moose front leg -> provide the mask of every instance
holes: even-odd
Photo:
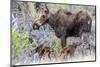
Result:
[[[63,36],[61,38],[61,45],[63,49],[66,45],[66,38],[67,37]]]

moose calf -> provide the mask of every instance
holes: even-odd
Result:
[[[51,56],[50,58],[51,52],[54,50],[52,48],[47,45],[40,45],[36,47],[31,49],[31,51],[35,53],[38,52],[39,54],[40,59],[49,60],[51,60]]]
[[[79,46],[81,45],[78,43],[76,44],[70,45],[66,45],[66,47],[65,47],[62,49],[61,49],[59,57],[61,61],[62,60],[66,58],[65,57],[69,55],[70,57],[74,56],[75,49]]]

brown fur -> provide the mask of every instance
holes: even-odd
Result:
[[[78,45],[74,44],[72,45],[68,45],[65,47],[61,49],[59,57],[62,61],[65,57],[66,56],[70,55],[69,56],[71,57],[74,56],[75,48],[76,50],[77,46],[80,46],[80,44],[76,44]]]
[[[42,60],[43,57],[46,61],[46,59],[49,60],[51,59],[50,54],[51,56],[51,51],[52,53],[53,49],[46,45],[41,45],[37,47],[31,49],[31,51],[36,53],[37,52],[39,53],[39,57],[40,55]]]

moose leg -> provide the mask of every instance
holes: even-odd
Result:
[[[82,29],[80,29],[79,32],[80,39],[82,39]]]
[[[63,36],[61,38],[61,45],[63,49],[66,45],[66,38],[67,37]]]

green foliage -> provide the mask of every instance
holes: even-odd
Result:
[[[12,48],[14,51],[14,55],[15,57],[19,57],[20,55],[21,48],[20,44],[15,44],[17,45],[13,45]]]
[[[67,5],[62,5],[62,7],[64,10],[68,10],[69,6],[70,5],[65,4]]]
[[[28,37],[28,33],[26,33],[23,35],[17,32],[13,32],[12,35],[12,50],[16,51],[14,53],[14,55],[17,57],[19,57],[22,49],[26,47],[30,47],[31,43],[29,41]]]
[[[20,34],[18,32],[14,32],[13,34],[12,32],[12,40],[17,41],[15,40],[19,40]]]
[[[77,7],[75,10],[75,12],[79,12],[80,11],[80,7]]]
[[[54,50],[55,52],[59,53],[59,52],[61,48],[61,42],[58,38],[56,41],[56,44]]]

